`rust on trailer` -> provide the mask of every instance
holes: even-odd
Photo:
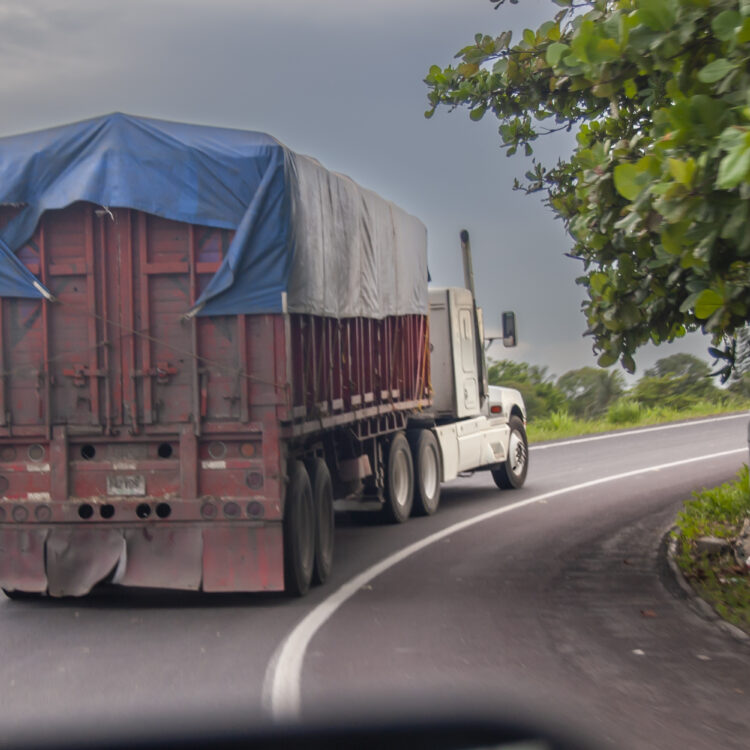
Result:
[[[280,523],[272,526],[216,526],[203,529],[203,590],[215,592],[245,590],[262,591],[280,591],[284,589],[282,544],[282,531]]]
[[[282,525],[288,446],[343,427],[362,439],[405,427],[408,416],[430,405],[428,329],[426,315],[340,319],[300,313],[184,317],[219,267],[233,237],[232,231],[180,223],[130,209],[107,209],[83,202],[43,214],[35,233],[17,255],[55,296],[56,302],[11,298],[0,299],[0,587],[78,596],[103,579],[128,585],[228,591],[281,590],[284,586]],[[17,208],[1,206],[0,228],[17,213]]]
[[[47,579],[45,565],[45,544],[48,532],[48,528],[17,528],[1,526],[0,534],[0,587],[7,590],[19,590],[36,593],[47,591]]]
[[[113,577],[113,582],[135,587],[169,588],[187,590],[197,590],[201,588],[202,572],[202,532],[199,527],[192,525],[167,524],[159,526],[153,525],[127,529],[122,533],[126,544],[126,556],[120,571],[116,571]]]

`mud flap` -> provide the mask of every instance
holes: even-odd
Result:
[[[243,526],[227,527],[217,526],[203,530],[203,590],[209,592],[232,591],[280,591],[284,590],[282,524],[266,526],[252,527]]]
[[[83,596],[112,572],[125,552],[125,542],[121,531],[109,529],[78,528],[76,529],[51,529],[46,541],[46,568],[49,594],[56,597],[69,596]]]
[[[17,590],[25,592],[42,593],[47,590],[47,577],[45,569],[45,543],[48,533],[47,528],[35,529],[3,528],[0,532],[0,587],[10,591]]]
[[[201,530],[197,528],[177,528],[160,525],[157,529],[152,526],[136,529],[128,529],[123,532],[126,544],[126,558],[123,570],[117,573],[114,582],[127,586],[190,590],[199,590],[201,585],[202,567],[202,543]]]

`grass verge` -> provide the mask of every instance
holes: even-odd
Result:
[[[634,401],[623,399],[612,405],[603,417],[591,420],[577,419],[565,412],[557,412],[543,419],[530,419],[527,428],[527,435],[530,443],[608,432],[613,430],[660,424],[695,418],[738,412],[750,408],[750,401],[732,401],[725,404],[718,404],[714,402],[698,402],[687,408],[678,409],[662,407],[647,408]]]
[[[750,577],[747,570],[739,565],[730,550],[712,557],[696,552],[696,540],[703,536],[713,536],[723,539],[731,540],[737,536],[745,518],[750,517],[750,483],[748,477],[748,467],[744,465],[736,480],[714,488],[695,493],[692,500],[686,502],[684,511],[678,515],[674,534],[678,540],[676,561],[686,578],[701,597],[710,603],[724,619],[750,633]]]

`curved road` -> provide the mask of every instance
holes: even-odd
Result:
[[[747,414],[533,447],[529,478],[523,490],[499,493],[485,473],[445,485],[439,514],[395,527],[370,527],[339,519],[333,580],[301,601],[275,596],[204,596],[156,592],[106,591],[80,601],[0,602],[3,659],[0,665],[0,729],[77,720],[93,722],[220,714],[234,710],[281,718],[369,703],[454,702],[473,696],[499,701],[510,695],[537,709],[571,716],[608,744],[624,747],[684,748],[747,747],[750,735],[750,643],[737,639],[697,613],[664,569],[659,540],[691,491],[730,479],[747,458]]]

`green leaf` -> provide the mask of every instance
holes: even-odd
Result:
[[[733,210],[722,227],[720,236],[724,239],[731,239],[740,240],[746,236],[747,232],[748,206],[746,201],[741,201]]]
[[[608,367],[612,365],[617,362],[618,358],[617,354],[609,352],[603,352],[599,357],[597,361],[598,365],[602,367]]]
[[[621,51],[619,46],[614,39],[600,39],[593,48],[590,54],[592,61],[597,63],[613,61],[621,58]]]
[[[473,121],[477,121],[481,120],[484,115],[486,111],[486,106],[480,106],[475,108],[470,111],[470,119]]]
[[[695,303],[702,292],[696,292],[696,293],[689,295],[682,303],[679,308],[680,312],[687,313],[694,308]]]
[[[592,92],[595,96],[608,99],[611,99],[617,89],[612,83],[600,83],[592,86]]]
[[[563,54],[567,52],[569,49],[568,45],[558,42],[554,42],[548,46],[546,53],[546,61],[551,66],[556,66]]]
[[[695,317],[702,320],[710,318],[717,310],[723,307],[724,303],[723,297],[715,291],[711,289],[704,289],[698,296],[695,302],[695,306],[694,311]]]
[[[495,62],[492,69],[494,73],[503,75],[507,71],[509,62],[507,58],[501,58]]]
[[[681,255],[683,247],[684,230],[677,225],[667,224],[661,233],[660,237],[664,250],[669,254],[677,256]]]
[[[691,158],[686,161],[682,161],[674,158],[668,158],[668,165],[670,173],[675,180],[681,184],[687,186],[691,184],[696,167],[695,161]]]
[[[738,186],[741,182],[745,180],[750,169],[750,148],[744,145],[739,148],[734,149],[725,155],[720,163],[716,181],[716,185],[719,189],[730,190]]]
[[[635,265],[632,257],[626,254],[621,254],[618,258],[618,269],[620,273],[628,282],[632,281],[632,277],[635,270]]]
[[[717,38],[723,41],[727,41],[733,37],[737,29],[742,23],[742,17],[736,10],[725,10],[718,14],[711,22],[711,27]]]
[[[623,322],[626,327],[632,328],[640,322],[641,318],[637,306],[630,302],[625,302],[620,307],[618,312],[620,320]]]
[[[470,77],[476,73],[479,69],[479,65],[475,63],[461,63],[457,69],[459,74],[465,77]]]
[[[745,44],[750,42],[750,18],[744,18],[742,25],[738,32],[737,31],[736,40],[738,44]]]
[[[626,96],[631,99],[635,97],[637,93],[638,89],[636,84],[633,79],[629,79],[625,81],[623,88]]]
[[[590,62],[589,51],[590,44],[596,39],[596,30],[593,21],[585,19],[580,25],[576,33],[571,40],[571,53],[580,60],[586,63]]]
[[[640,173],[646,172],[653,177],[659,177],[661,173],[661,166],[660,159],[653,154],[649,154],[644,156],[636,162],[636,166]]]
[[[736,68],[736,64],[724,58],[719,58],[706,65],[699,71],[698,76],[699,80],[705,83],[714,83],[724,78],[729,73]]]
[[[614,181],[616,190],[629,201],[634,201],[642,191],[643,187],[642,177],[643,173],[633,164],[626,163],[616,166],[614,170]]]
[[[553,29],[557,27],[554,21],[545,21],[539,28],[537,34],[541,39],[549,38],[549,32]]]
[[[536,36],[533,30],[527,28],[523,32],[523,40],[528,46],[533,47],[535,44]]]
[[[589,278],[589,284],[591,289],[598,294],[601,294],[604,288],[608,282],[608,277],[606,274],[599,272],[593,272]]]
[[[647,27],[655,31],[666,31],[670,29],[676,20],[674,4],[671,0],[640,0],[638,11],[638,17]]]
[[[723,149],[728,151],[734,148],[742,147],[744,143],[747,132],[746,128],[737,126],[733,126],[725,129],[719,136],[719,143],[722,148]]]

